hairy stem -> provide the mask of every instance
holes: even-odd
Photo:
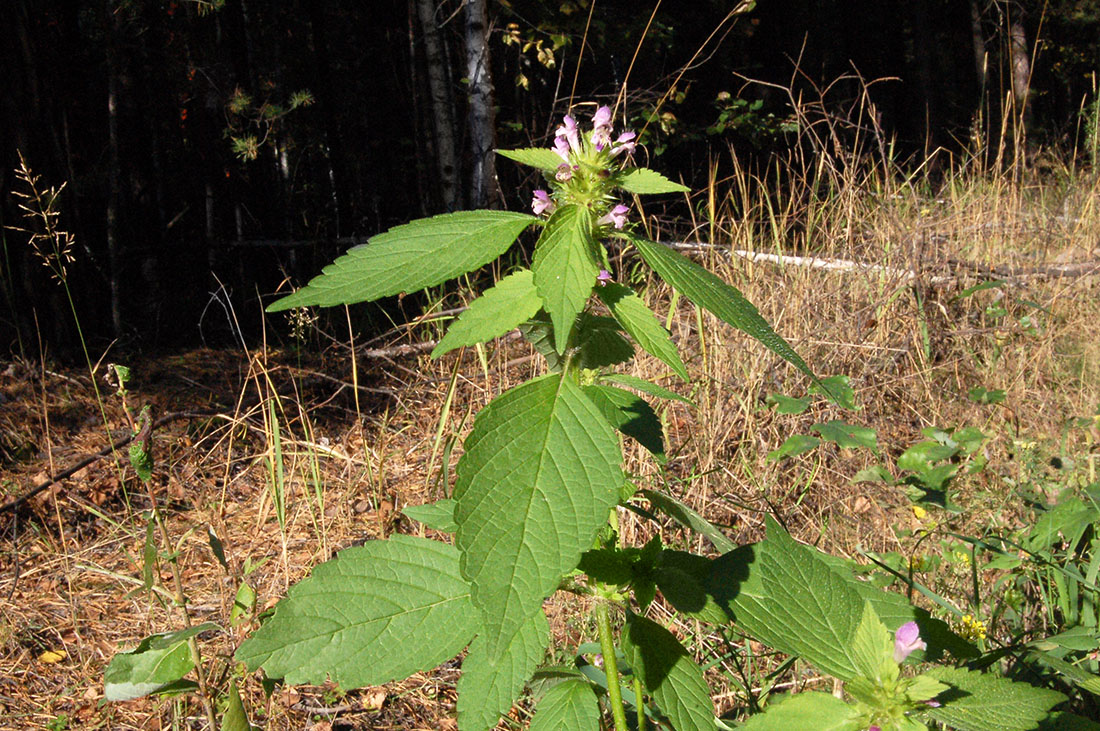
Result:
[[[611,706],[615,731],[628,731],[629,728],[623,703],[613,635],[610,617],[609,602],[602,600],[597,603],[595,610],[605,674],[607,678],[607,685],[609,700]]]

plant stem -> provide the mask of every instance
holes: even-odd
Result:
[[[647,725],[645,711],[645,705],[643,699],[643,689],[640,677],[635,672],[633,679],[633,691],[635,695],[636,717],[636,723],[638,731],[645,731]]]
[[[607,689],[616,731],[628,731],[629,728],[623,703],[609,608],[609,602],[601,599],[597,604],[595,610],[605,674],[607,678]]]

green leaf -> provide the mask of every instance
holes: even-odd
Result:
[[[248,720],[235,678],[231,678],[229,687],[226,697],[226,709],[221,722],[220,731],[252,731],[252,727]]]
[[[569,204],[557,209],[546,224],[535,250],[532,264],[535,285],[553,324],[556,352],[564,354],[575,318],[583,309],[592,290],[599,268],[594,250],[597,245],[593,238],[593,224],[591,212],[584,206]]]
[[[959,452],[959,448],[941,444],[935,441],[922,441],[910,447],[898,457],[897,464],[899,470],[923,473],[931,469],[934,463],[949,459]]]
[[[255,608],[257,598],[255,592],[247,581],[242,580],[235,595],[234,602],[230,614],[230,625],[235,627],[247,620],[251,615]]]
[[[1100,731],[1100,723],[1091,720],[1078,715],[1067,712],[1052,712],[1036,728],[1040,731]]]
[[[133,441],[128,448],[128,454],[129,460],[135,471],[135,473],[141,482],[147,482],[152,478],[153,464],[152,455],[145,449],[141,441]]]
[[[462,665],[462,674],[457,684],[458,699],[457,704],[459,731],[484,731],[496,726],[500,716],[508,712],[525,685],[545,656],[549,640],[549,625],[544,613],[536,612],[519,630],[502,653],[490,654],[481,638],[475,638]]]
[[[892,484],[894,482],[892,474],[886,469],[879,465],[874,465],[858,471],[851,481],[853,483],[859,483],[866,482]]]
[[[861,407],[856,403],[854,391],[850,384],[850,378],[844,374],[820,378],[818,383],[811,384],[809,391],[822,396],[841,408],[852,411],[858,411]]]
[[[414,221],[394,228],[371,239],[368,245],[354,247],[329,265],[303,288],[270,304],[265,311],[272,312],[307,306],[330,306],[375,300],[404,292],[413,292],[436,285],[482,266],[500,256],[524,229],[539,221],[535,216],[504,211],[480,210],[457,212]]]
[[[116,654],[111,660],[104,674],[104,696],[107,701],[124,701],[142,697],[165,689],[184,678],[194,666],[187,640],[205,631],[219,629],[215,623],[205,623],[178,631],[147,636],[132,650]]]
[[[529,727],[531,731],[591,731],[598,728],[600,723],[600,711],[597,697],[591,684],[586,681],[578,679],[568,679],[551,687],[537,704],[534,716]]]
[[[841,420],[830,420],[832,421],[811,425],[811,431],[817,432],[824,440],[832,442],[843,448],[856,448],[863,447],[877,451],[877,439],[875,430],[866,427],[849,424]]]
[[[456,544],[462,553],[462,572],[472,585],[472,600],[482,613],[482,632],[492,655],[501,651],[531,615],[540,610],[543,599],[556,589],[561,576],[576,567],[582,552],[589,548],[617,500],[623,480],[618,439],[598,409],[569,376],[551,375],[529,381],[499,396],[478,414],[458,465],[455,489]]]
[[[454,533],[457,527],[454,521],[455,500],[451,499],[442,499],[433,503],[414,506],[407,506],[400,511],[408,517],[428,527],[443,533]]]
[[[541,302],[533,282],[533,273],[529,270],[519,270],[503,278],[472,302],[469,306],[448,329],[446,334],[430,354],[433,359],[460,347],[483,343],[505,334],[531,318],[540,310]]]
[[[388,540],[375,540],[341,551],[336,558],[316,567],[311,576],[294,585],[276,607],[274,615],[237,649],[236,658],[253,670],[262,666],[269,677],[282,677],[289,683],[322,684],[327,678],[345,688],[378,685],[432,668],[458,654],[478,630],[477,616],[469,600],[470,589],[459,573],[459,553],[454,547],[440,542],[397,534]]]
[[[853,659],[859,675],[868,680],[877,681],[884,678],[884,673],[893,670],[893,681],[897,676],[897,665],[893,658],[894,645],[893,636],[878,617],[870,603],[865,602],[863,614],[852,640]]]
[[[716,725],[708,687],[700,669],[674,635],[657,623],[633,613],[628,613],[626,626],[622,636],[622,651],[627,660],[663,713],[667,715],[676,731],[694,731],[698,729],[714,729]]]
[[[1005,400],[1005,391],[1002,389],[987,389],[980,386],[972,388],[968,391],[967,395],[970,400],[982,405],[987,405],[1003,403]]]
[[[587,312],[582,312],[579,317],[575,336],[579,351],[577,356],[578,366],[583,369],[598,369],[626,362],[634,357],[634,347],[621,335],[618,323],[612,318],[593,315]]]
[[[793,731],[797,729],[813,729],[817,731],[863,731],[864,727],[859,713],[855,708],[830,694],[822,692],[802,692],[782,697],[779,701],[769,704],[763,713],[752,716],[741,728],[745,731]]]
[[[514,150],[496,150],[497,154],[525,165],[554,173],[564,161],[552,148],[523,148]]]
[[[1054,706],[1066,700],[1064,694],[989,674],[959,668],[935,667],[925,674],[952,687],[937,697],[942,706],[928,711],[931,717],[959,731],[1029,731],[1036,728]]]
[[[776,414],[794,415],[804,413],[811,403],[811,399],[807,397],[797,398],[790,397],[782,394],[774,393],[768,395],[765,400],[767,404],[776,406]]]
[[[645,304],[643,300],[628,287],[615,283],[610,283],[603,287],[597,288],[597,294],[610,310],[615,318],[644,350],[665,363],[684,381],[689,381],[689,376],[669,333],[659,322],[654,314]]]
[[[554,344],[553,327],[547,314],[543,309],[530,320],[519,327],[520,332],[536,351],[545,358],[548,370],[553,373],[561,372],[565,357],[558,353]]]
[[[632,168],[626,170],[615,179],[615,184],[627,192],[638,194],[653,194],[690,192],[690,188],[674,182],[657,172],[646,168]]]
[[[723,534],[719,529],[681,501],[667,494],[645,489],[641,493],[650,501],[654,509],[661,511],[682,525],[702,535],[710,541],[716,550],[723,553],[731,551],[737,547],[735,543]]]
[[[794,365],[805,374],[816,379],[811,369],[784,339],[775,332],[754,306],[737,290],[689,259],[660,244],[631,236],[631,241],[638,249],[645,261],[668,283],[694,302],[712,313],[728,324],[743,331]]]
[[[658,398],[679,401],[694,407],[695,403],[689,399],[672,391],[637,377],[624,374],[606,374],[599,377],[600,382],[614,383],[634,389]]]
[[[815,448],[821,443],[820,439],[808,435],[796,434],[786,439],[779,448],[768,453],[766,457],[766,461],[776,461],[782,459],[799,455]]]
[[[661,423],[653,409],[646,401],[630,392],[610,386],[598,385],[583,386],[584,392],[599,409],[610,425],[622,433],[635,439],[652,454],[662,464],[666,461]]]

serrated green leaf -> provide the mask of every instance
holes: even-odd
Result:
[[[722,608],[707,591],[707,586],[713,561],[706,557],[681,551],[663,550],[660,555],[653,573],[657,584],[666,600],[678,611],[698,619],[715,624],[722,624],[728,621],[728,616]]]
[[[528,270],[519,270],[503,278],[472,302],[469,306],[448,329],[446,334],[430,354],[433,359],[460,347],[486,342],[503,335],[535,316],[541,307],[541,301],[534,286],[532,272]]]
[[[599,409],[610,425],[622,433],[635,439],[652,454],[662,465],[666,460],[663,443],[663,434],[660,420],[647,402],[634,394],[611,386],[596,385],[582,387],[585,393]]]
[[[451,499],[442,499],[433,503],[414,506],[407,506],[400,511],[408,517],[432,529],[446,533],[454,533],[457,528],[454,519],[455,500]]]
[[[645,168],[633,168],[625,171],[617,177],[615,182],[619,187],[628,192],[638,194],[653,194],[690,192],[690,188],[681,184],[673,182],[658,172]]]
[[[598,369],[627,362],[634,357],[634,346],[621,335],[619,325],[614,319],[582,312],[579,318],[575,337],[579,352],[576,357],[578,367],[585,369]]]
[[[610,283],[596,290],[599,297],[610,310],[615,318],[643,349],[666,364],[684,381],[689,381],[689,376],[669,333],[660,323],[653,312],[646,306],[643,300],[628,287],[615,283]]]
[[[330,306],[370,301],[405,292],[414,292],[443,282],[475,269],[497,258],[507,249],[521,232],[540,220],[531,215],[504,211],[481,210],[457,212],[414,221],[394,228],[371,239],[368,245],[354,247],[327,267],[304,287],[268,306],[265,311],[272,312],[307,306]]]
[[[522,626],[502,653],[490,654],[480,637],[475,638],[462,665],[462,674],[457,684],[458,699],[457,704],[458,724],[460,731],[485,731],[496,726],[500,716],[508,712],[528,680],[545,657],[549,639],[549,625],[544,613],[538,611]]]
[[[840,699],[827,693],[810,691],[789,695],[776,702],[769,704],[762,713],[752,716],[741,728],[747,731],[793,731],[797,729],[813,729],[817,731],[863,731],[860,715],[857,710]]]
[[[776,461],[782,459],[799,455],[815,448],[821,443],[821,439],[807,435],[797,434],[787,438],[779,448],[768,453],[766,457],[766,461]]]
[[[897,675],[897,666],[893,659],[894,643],[892,635],[878,617],[870,603],[865,601],[863,613],[852,640],[852,653],[856,669],[863,678],[874,681],[883,680],[884,672],[892,671],[894,680]]]
[[[560,372],[564,363],[564,357],[557,352],[554,342],[553,331],[553,326],[550,321],[549,316],[543,309],[527,322],[520,325],[519,329],[521,333],[537,352],[545,358],[548,370],[552,373]]]
[[[856,403],[854,391],[850,384],[850,378],[844,374],[821,378],[809,388],[810,392],[823,396],[831,402],[845,410],[857,411],[862,408]]]
[[[235,627],[249,619],[255,608],[256,602],[256,595],[254,591],[247,581],[242,580],[235,595],[233,604],[230,614],[230,625]]]
[[[941,444],[935,441],[922,441],[910,447],[898,457],[897,464],[899,470],[911,471],[921,473],[926,472],[935,463],[952,457],[959,452],[959,448]]]
[[[1069,712],[1052,712],[1036,727],[1037,731],[1100,731],[1100,723]]]
[[[641,493],[650,501],[654,509],[661,511],[682,525],[702,535],[710,541],[719,552],[725,553],[733,550],[737,547],[735,543],[723,534],[720,529],[709,522],[695,511],[679,500],[667,494],[645,489]]]
[[[124,701],[142,697],[165,689],[184,678],[194,666],[187,640],[203,632],[219,628],[215,623],[205,623],[179,631],[145,636],[133,650],[118,653],[113,657],[104,673],[104,696],[107,701]]]
[[[469,600],[470,588],[459,572],[459,553],[454,547],[440,542],[397,534],[388,540],[375,540],[341,551],[336,558],[316,567],[311,576],[294,585],[276,607],[274,615],[237,649],[236,658],[253,670],[262,666],[269,677],[281,677],[290,683],[320,684],[329,679],[346,689],[380,684],[431,668],[457,655],[479,629],[476,614]]]
[[[591,684],[584,680],[576,679],[568,679],[551,687],[537,704],[529,731],[592,731],[599,728],[600,714],[598,699]]]
[[[942,705],[927,712],[931,717],[959,731],[1030,731],[1036,728],[1054,706],[1066,700],[1066,696],[1055,691],[1039,688],[990,674],[958,668],[935,667],[925,674],[950,686],[950,689],[940,694],[937,699]]]
[[[816,379],[811,369],[785,340],[775,332],[754,306],[738,290],[687,258],[658,243],[632,237],[631,240],[647,263],[668,283],[694,302],[712,313],[728,324],[743,331],[789,362],[810,377]]]
[[[497,154],[525,165],[550,172],[555,172],[559,166],[563,164],[563,160],[552,148],[524,148],[513,150],[496,150]]]
[[[800,414],[806,411],[812,401],[808,397],[796,398],[790,397],[782,394],[774,393],[768,395],[765,400],[767,404],[776,406],[775,410],[776,414],[793,415]]]
[[[670,390],[640,378],[624,374],[608,374],[598,377],[601,382],[614,383],[634,389],[658,398],[679,401],[694,407],[695,403],[689,399]]]
[[[638,562],[638,549],[622,549],[601,548],[589,550],[583,553],[577,568],[589,577],[604,584],[620,586],[628,584],[634,576],[633,566]]]
[[[584,205],[568,204],[557,209],[546,224],[535,250],[532,265],[535,286],[553,325],[557,353],[564,353],[575,320],[584,307],[592,290],[599,268],[595,253],[596,243],[593,238],[593,222],[591,213]]]
[[[657,623],[633,613],[628,613],[622,639],[622,651],[628,662],[676,731],[691,731],[716,728],[713,706],[701,669],[696,665],[687,651],[669,631]]]
[[[589,548],[616,502],[623,479],[618,439],[597,408],[568,376],[551,375],[529,381],[499,396],[478,414],[457,469],[455,497],[456,544],[462,553],[462,572],[472,585],[472,600],[482,613],[482,632],[491,653],[498,653],[531,615],[540,610],[543,599],[557,588],[561,575],[575,568],[583,551]]]
[[[226,709],[221,722],[220,731],[251,731],[252,727],[248,720],[235,678],[231,678],[229,687],[226,697]]]
[[[856,448],[863,447],[877,451],[877,441],[876,432],[872,429],[858,425],[852,425],[840,420],[831,420],[831,421],[812,425],[811,430],[817,432],[824,440],[832,442],[843,448]]]

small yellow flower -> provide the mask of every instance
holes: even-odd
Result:
[[[927,511],[923,507],[913,504],[911,508],[914,515],[918,520],[923,520],[927,515]]]
[[[985,623],[970,614],[962,615],[961,620],[956,624],[955,631],[966,640],[972,642],[985,639],[987,635],[987,627]]]

